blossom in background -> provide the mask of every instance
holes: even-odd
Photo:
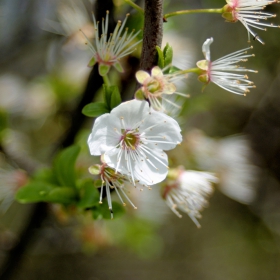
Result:
[[[108,202],[108,206],[111,213],[111,218],[113,218],[113,212],[111,196],[110,191],[111,193],[111,188],[115,190],[123,206],[127,206],[122,197],[122,196],[131,204],[134,209],[138,209],[137,208],[129,198],[126,193],[125,190],[128,185],[132,185],[131,178],[128,177],[117,172],[112,168],[107,165],[106,163],[102,163],[102,165],[97,165],[99,164],[94,165],[89,168],[89,172],[94,175],[99,175],[101,179],[101,185],[100,198],[99,203],[102,204],[103,192],[105,186],[107,200]],[[136,181],[135,187],[139,188],[142,192],[142,186],[137,182]]]
[[[135,94],[136,99],[142,100],[144,99],[148,99],[152,107],[156,110],[165,112],[165,107],[163,102],[168,103],[177,108],[182,108],[174,102],[167,97],[173,94],[179,95],[185,97],[189,97],[189,95],[177,92],[176,87],[174,83],[176,80],[181,79],[185,77],[185,75],[175,74],[177,73],[171,74],[163,74],[163,72],[158,66],[154,66],[151,71],[151,76],[147,71],[140,70],[136,72],[136,78],[138,82],[142,85]]]
[[[207,83],[212,82],[224,89],[230,92],[237,94],[244,95],[244,96],[248,93],[250,88],[255,88],[254,82],[249,81],[247,75],[236,73],[234,72],[243,72],[241,73],[252,72],[257,73],[257,71],[244,68],[245,67],[241,67],[236,63],[247,61],[248,58],[254,56],[254,54],[247,54],[247,51],[253,47],[249,47],[232,53],[212,62],[210,58],[210,46],[213,42],[213,38],[208,38],[204,43],[202,47],[202,51],[206,59],[197,62],[197,67],[203,71],[198,78],[202,82]]]
[[[258,35],[250,28],[255,28],[261,30],[266,30],[265,26],[270,27],[279,27],[279,26],[268,23],[263,22],[262,20],[266,20],[269,18],[277,17],[275,16],[277,15],[268,13],[262,12],[266,5],[268,5],[279,2],[275,0],[273,1],[253,0],[226,0],[227,4],[223,8],[224,11],[222,15],[227,21],[231,22],[235,22],[240,21],[244,25],[248,32],[248,41],[250,41],[250,33],[254,38],[254,39],[259,41],[260,43],[265,44]]]
[[[13,169],[10,170],[6,169],[0,169],[0,202],[1,200],[0,207],[0,213],[5,213],[14,201],[14,197],[18,189],[22,186],[27,183],[28,177],[26,173],[22,170],[18,169],[19,170]]]
[[[148,185],[153,185],[165,179],[168,171],[168,159],[166,153],[162,150],[171,150],[182,141],[181,130],[177,122],[170,117],[160,112],[157,112],[149,108],[148,102],[144,101],[133,100],[121,104],[112,110],[111,113],[104,114],[96,119],[91,133],[88,140],[89,149],[92,155],[104,155],[104,162],[121,174],[126,175],[131,179],[134,186],[138,180],[141,184]]]
[[[96,32],[95,35],[95,45],[92,45],[86,35],[83,33],[87,40],[91,51],[93,52],[93,56],[89,62],[88,66],[93,67],[97,62],[99,65],[99,74],[104,77],[109,71],[111,66],[115,67],[118,72],[124,72],[119,60],[123,57],[131,53],[135,50],[135,46],[141,42],[140,40],[131,45],[131,43],[136,37],[140,31],[134,33],[134,29],[131,33],[128,33],[127,27],[123,33],[125,24],[129,15],[128,13],[124,21],[125,22],[118,21],[113,33],[109,35],[108,31],[109,21],[109,10],[106,14],[106,19],[102,18],[102,33],[99,37],[99,22],[97,22],[93,14],[94,27]]]
[[[196,220],[201,217],[200,211],[208,205],[207,197],[212,194],[213,190],[212,183],[215,183],[219,180],[211,173],[195,171],[190,170],[186,171],[182,168],[174,169],[169,172],[167,179],[162,189],[162,195],[167,204],[170,208],[178,217],[182,217],[178,210],[187,213],[189,216],[198,227],[200,227],[200,223]]]
[[[250,146],[250,143],[246,136],[242,135],[232,136],[220,139],[208,138],[203,132],[195,130],[188,133],[185,138],[185,144],[200,169],[207,170],[215,173],[219,178],[218,189],[227,196],[236,201],[243,204],[250,204],[255,201],[256,195],[257,185],[262,175],[260,169],[252,162],[252,158],[256,158]]]

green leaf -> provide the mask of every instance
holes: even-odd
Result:
[[[120,89],[116,86],[111,86],[112,96],[111,94],[110,107],[111,110],[116,107],[120,104],[121,104],[121,96],[119,90]]]
[[[15,197],[18,202],[23,203],[32,203],[36,202],[45,201],[46,197],[50,192],[52,190],[58,187],[45,182],[43,182],[33,181],[26,185],[20,188],[17,192]]]
[[[95,182],[90,179],[87,179],[81,183],[79,187],[80,191],[80,199],[77,205],[78,207],[83,208],[87,208],[92,207],[99,204],[99,191],[95,188],[94,183]]]
[[[32,176],[33,180],[49,183],[54,185],[58,185],[59,183],[52,169],[48,168],[41,168]]]
[[[164,62],[164,56],[162,51],[160,47],[156,46],[156,48],[158,55],[158,65],[161,69],[164,68],[165,63]]]
[[[96,102],[94,103],[90,103],[85,106],[82,111],[83,114],[89,117],[97,117],[103,114],[108,113],[110,112],[106,105],[104,103],[100,102]]]
[[[45,201],[48,202],[64,204],[70,204],[75,202],[76,200],[76,192],[73,188],[65,187],[58,187],[56,188],[51,190],[45,197]]]
[[[61,152],[59,153],[54,162],[54,173],[57,179],[57,180],[61,186],[73,187],[77,186],[76,185],[75,162],[80,151],[80,147],[74,145],[70,147],[65,149]]]
[[[108,204],[103,202],[103,203],[96,206],[92,209],[92,214],[94,219],[111,219],[111,213],[108,207]],[[124,206],[119,203],[113,201],[112,203],[113,213],[113,219],[121,217],[125,212],[125,210]]]
[[[66,204],[75,202],[75,198],[76,196],[74,188],[56,186],[45,182],[33,181],[19,189],[15,197],[18,202],[23,203],[47,202]]]
[[[163,51],[164,61],[164,67],[169,66],[172,64],[173,54],[173,50],[171,46],[167,43]]]

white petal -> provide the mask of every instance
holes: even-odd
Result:
[[[143,84],[146,79],[150,78],[150,75],[146,72],[142,70],[140,70],[136,72],[136,77],[137,81],[141,84]]]
[[[125,126],[124,128],[127,129],[132,129],[137,128],[138,124],[142,120],[147,116],[148,116],[149,110],[149,103],[145,101],[133,100],[121,104],[112,110],[110,114],[112,118],[117,119],[120,121],[121,118],[123,118],[123,122]]]
[[[120,125],[115,118],[111,118],[111,115],[107,113],[108,114],[104,114],[96,119],[93,127],[92,132],[89,136],[88,141],[88,143],[91,155],[100,155],[102,154],[109,149],[117,145],[120,139],[120,135],[113,129],[116,128],[120,131]]]
[[[166,178],[168,171],[168,158],[165,152],[158,150],[153,149],[152,154],[146,154],[147,156],[148,157],[139,164],[135,165],[134,173],[136,178],[142,183],[146,184],[147,185],[153,185],[158,183],[162,181]],[[160,162],[154,158],[158,158],[161,162]]]
[[[206,60],[211,61],[210,56],[210,45],[212,44],[213,40],[213,38],[208,38],[210,39],[207,39],[204,43],[202,47],[202,51],[206,59]]]
[[[143,137],[149,142],[149,147],[158,148],[158,149],[167,150],[173,149],[178,143],[181,143],[182,139],[181,130],[179,125],[177,121],[163,113],[152,110],[150,117],[145,119],[143,123],[139,129],[140,133],[145,134]],[[153,136],[159,136],[156,138]],[[155,122],[157,124],[154,126]]]

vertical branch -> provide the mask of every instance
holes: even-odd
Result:
[[[149,70],[157,64],[156,50],[156,46],[161,46],[162,41],[163,27],[163,9],[162,5],[163,0],[145,0],[145,16],[144,21],[143,44],[142,52],[141,56],[140,69],[145,70]]]

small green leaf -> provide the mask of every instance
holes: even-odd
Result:
[[[74,145],[70,147],[65,149],[61,152],[59,153],[54,162],[54,173],[57,179],[61,186],[75,187],[76,185],[75,163],[77,158],[80,151],[80,147]]]
[[[161,69],[164,68],[165,63],[164,62],[164,56],[162,51],[160,47],[156,46],[156,48],[158,55],[158,65]]]
[[[17,192],[15,197],[18,202],[23,203],[32,203],[36,202],[45,201],[46,196],[50,193],[50,191],[59,187],[43,182],[34,181],[20,188]]]
[[[104,202],[103,203],[96,206],[92,209],[92,214],[94,219],[111,219],[111,213],[108,207],[108,204]],[[121,217],[125,212],[125,210],[124,206],[119,203],[113,201],[112,203],[113,213],[113,219]]]
[[[79,190],[80,188],[80,200],[77,205],[78,207],[85,208],[94,207],[92,206],[98,205],[99,201],[99,191],[95,188],[94,183],[95,182],[90,179],[89,180],[83,181],[80,185]]]
[[[52,189],[45,197],[45,201],[48,202],[64,204],[70,204],[75,202],[76,200],[76,192],[73,188],[65,187],[59,187]]]
[[[116,86],[111,86],[112,96],[111,94],[110,108],[111,110],[116,107],[120,104],[121,104],[121,96],[119,90],[120,89]]]
[[[109,113],[109,110],[105,104],[101,102],[96,102],[94,103],[90,103],[85,106],[82,111],[83,114],[89,117],[97,117],[103,114],[108,113]]]
[[[57,180],[56,176],[54,174],[52,169],[48,168],[41,168],[32,176],[33,180],[49,183],[54,185],[58,185],[60,183]]]
[[[164,61],[164,67],[170,66],[172,64],[173,54],[173,50],[171,46],[167,43],[163,51]]]

